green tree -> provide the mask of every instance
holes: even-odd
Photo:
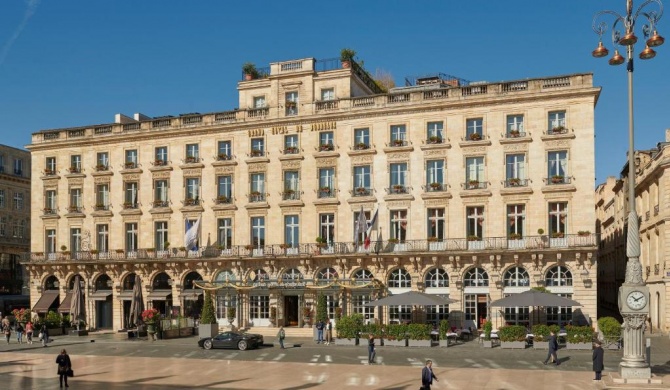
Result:
[[[316,312],[317,321],[324,321],[328,318],[327,311],[327,301],[325,295],[321,294],[319,294],[317,298],[317,314]]]
[[[205,294],[203,308],[201,313],[200,324],[215,324],[216,322],[215,312],[213,302],[212,296],[210,291],[205,291]]]

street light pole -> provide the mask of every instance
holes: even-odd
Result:
[[[664,44],[664,39],[656,32],[656,26],[663,14],[663,5],[661,0],[647,0],[633,13],[632,0],[626,0],[626,16],[607,10],[596,13],[593,20],[593,30],[600,36],[599,46],[591,53],[595,58],[604,57],[609,54],[602,42],[602,36],[608,27],[605,22],[598,23],[600,17],[606,15],[615,17],[612,26],[612,40],[615,47],[626,46],[626,60],[616,51],[609,61],[609,65],[619,65],[627,62],[628,82],[628,112],[629,116],[628,127],[629,144],[628,159],[628,198],[629,209],[626,253],[628,257],[624,283],[619,289],[619,309],[623,319],[623,334],[624,352],[620,368],[620,374],[623,379],[651,379],[651,369],[645,358],[644,325],[649,312],[649,290],[642,276],[642,267],[640,261],[640,239],[635,197],[635,174],[633,96],[633,77],[634,65],[633,58],[634,48],[637,38],[634,33],[636,20],[641,16],[645,18],[647,23],[641,28],[646,39],[646,47],[640,54],[640,59],[645,60],[653,58],[656,54],[653,48]],[[655,5],[659,9],[646,10],[651,5]]]

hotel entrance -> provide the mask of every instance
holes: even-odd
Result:
[[[299,303],[298,296],[284,296],[284,310],[285,322],[286,326],[298,326],[299,322]]]

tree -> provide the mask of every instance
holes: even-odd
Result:
[[[326,296],[322,294],[319,294],[317,298],[317,314],[316,312],[317,321],[326,321],[328,317],[327,312],[327,303]]]
[[[393,89],[396,85],[391,73],[383,69],[377,68],[375,74],[373,78],[376,84],[387,93],[392,87]]]
[[[215,312],[213,302],[212,296],[210,291],[205,291],[204,303],[201,315],[200,322],[202,324],[215,324],[216,322]]]

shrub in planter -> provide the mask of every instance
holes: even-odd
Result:
[[[367,335],[372,334],[374,338],[379,339],[380,339],[384,336],[382,332],[383,328],[381,324],[378,324],[370,323],[368,324],[364,324],[361,333],[365,335]]]
[[[408,331],[408,325],[402,324],[389,324],[386,329],[386,338],[389,340],[404,340]]]
[[[317,298],[316,320],[319,321],[324,321],[324,322],[328,319],[327,308],[327,303],[326,296],[323,294],[319,294]]]
[[[620,340],[621,336],[621,325],[615,318],[611,317],[601,317],[598,321],[598,327],[600,331],[603,335],[603,342],[607,345],[616,343]]]
[[[52,311],[49,311],[46,315],[44,321],[48,329],[60,329],[62,320],[62,316],[56,312]]]
[[[407,325],[407,337],[411,340],[430,340],[431,325],[426,324],[413,323]]]
[[[534,341],[543,342],[548,340],[552,330],[555,334],[558,334],[560,327],[557,325],[550,325],[550,326],[542,324],[537,324],[532,326],[532,332],[534,336]]]
[[[588,326],[577,326],[569,325],[565,327],[567,335],[566,342],[574,344],[585,343],[591,343],[593,340],[594,331],[592,327]]]
[[[486,321],[484,324],[483,328],[485,336],[485,340],[487,341],[491,339],[492,325],[491,321]]]
[[[210,290],[205,292],[203,307],[201,312],[199,330],[199,338],[212,337],[218,335],[218,325],[216,319],[213,301]]]
[[[498,334],[499,337],[502,342],[525,341],[526,339],[526,328],[521,325],[512,325],[508,326],[504,326],[499,329]]]
[[[450,328],[448,320],[441,320],[439,324],[440,339],[441,338],[446,338],[446,333],[450,332]]]
[[[360,331],[362,331],[364,324],[364,318],[362,314],[354,314],[350,315],[343,315],[340,319],[336,324],[336,333],[338,338],[357,338]]]

